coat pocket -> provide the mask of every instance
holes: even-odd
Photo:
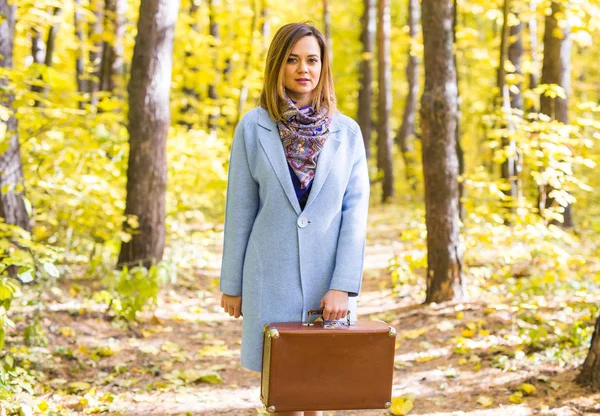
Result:
[[[264,279],[260,254],[256,248],[254,243],[249,242],[244,261],[242,287],[242,313],[246,316],[260,316],[262,307],[262,301],[263,283]]]

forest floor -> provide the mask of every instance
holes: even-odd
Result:
[[[23,414],[48,414],[59,415],[99,413],[133,415],[250,415],[265,414],[259,399],[260,375],[239,366],[241,322],[224,314],[220,307],[218,285],[221,234],[217,231],[205,241],[206,267],[178,277],[177,281],[161,291],[156,311],[139,313],[139,322],[132,330],[107,317],[106,306],[92,301],[91,296],[99,284],[93,279],[63,277],[56,288],[38,294],[44,300],[40,315],[48,346],[31,348],[24,343],[23,330],[35,312],[36,306],[15,305],[13,315],[17,327],[8,332],[6,348],[17,363],[29,371],[17,377],[24,390],[17,396]],[[600,415],[600,394],[592,394],[572,382],[586,350],[585,346],[558,349],[546,344],[536,347],[522,342],[519,333],[533,321],[522,314],[530,309],[538,320],[566,321],[581,308],[565,308],[573,298],[551,298],[542,303],[516,308],[514,302],[482,297],[459,303],[423,305],[423,283],[409,281],[394,285],[388,262],[404,247],[399,236],[402,231],[396,223],[403,214],[399,206],[371,210],[363,289],[359,300],[358,319],[383,319],[398,330],[393,391],[397,406],[404,402],[414,415]],[[325,412],[325,415],[386,415],[389,410]],[[315,388],[315,394],[326,393],[327,386]]]

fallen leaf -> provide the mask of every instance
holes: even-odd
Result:
[[[509,397],[509,401],[513,403],[518,404],[523,403],[523,393],[520,391],[518,391],[514,393]]]
[[[68,389],[69,393],[77,393],[90,389],[91,385],[89,383],[85,382],[73,382],[68,384]]]
[[[437,329],[442,332],[446,332],[454,329],[454,325],[449,321],[447,320],[445,320],[436,325],[436,327]]]
[[[74,337],[75,335],[75,331],[70,327],[69,327],[64,326],[59,328],[59,332],[62,336],[67,337]]]
[[[536,388],[534,385],[527,383],[523,383],[519,388],[524,394],[528,396],[535,395],[536,393]]]
[[[392,400],[392,404],[390,410],[393,415],[406,415],[410,412],[413,407],[415,397],[412,395],[404,395],[406,396],[394,397]]]
[[[477,400],[477,403],[485,407],[489,407],[493,405],[493,400],[491,397],[485,396],[479,396]]]

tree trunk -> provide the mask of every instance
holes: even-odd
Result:
[[[56,38],[60,25],[58,20],[62,14],[62,9],[58,7],[55,7],[53,12],[54,20],[54,24],[50,28],[48,32],[46,43],[46,53],[45,57],[44,62],[47,67],[52,67],[54,51],[55,51]]]
[[[537,30],[537,22],[536,18],[537,0],[531,0],[529,3],[531,17],[528,22],[529,35],[530,45],[530,49],[531,63],[533,68],[537,68],[539,59],[538,57]],[[538,87],[538,75],[536,71],[532,70],[529,76],[529,89],[532,90]],[[535,105],[530,105],[532,106],[528,106],[527,111],[536,112]]]
[[[553,98],[543,94],[540,98],[540,108],[541,112],[562,123],[568,124],[568,99],[570,91],[570,78],[571,74],[570,65],[571,45],[570,28],[567,22],[563,25],[559,25],[557,16],[564,16],[565,8],[563,4],[552,1],[551,9],[552,13],[546,16],[544,36],[544,54],[541,81],[542,84],[556,84],[564,89],[565,98],[557,97]],[[540,212],[554,204],[554,200],[549,195],[552,189],[547,185],[541,185],[539,192],[539,206]],[[573,227],[573,222],[571,205],[565,207],[563,227]]]
[[[235,124],[236,126],[240,120],[244,110],[244,106],[247,99],[248,91],[247,80],[247,76],[249,72],[252,56],[254,48],[254,33],[256,29],[258,11],[255,8],[255,2],[252,3],[253,9],[253,16],[251,21],[250,32],[248,43],[244,64],[244,72],[245,76],[242,80],[242,84],[240,90],[240,94],[238,104],[238,109]]]
[[[458,173],[461,178],[464,178],[465,171],[464,154],[461,142],[461,134],[460,127],[461,115],[459,79],[457,60],[456,33],[458,22],[458,4],[457,0],[453,0],[453,29],[454,55],[453,59],[454,63],[454,68],[456,76],[457,94],[457,106],[456,127],[456,131],[455,135],[456,139],[456,150],[459,168]],[[464,179],[458,182],[459,201],[458,199],[459,219],[464,220],[466,215],[464,203],[464,198],[466,195],[464,183]]]
[[[324,31],[324,35],[326,40],[328,51],[328,56],[330,64],[333,62],[333,47],[331,29],[331,16],[329,8],[329,0],[323,0],[323,15]]]
[[[523,23],[521,21],[516,25],[510,26],[510,41],[508,49],[508,58],[516,70],[513,72],[520,77],[522,75],[521,64],[523,52],[523,46],[522,35]],[[518,90],[512,89],[510,91],[510,96],[511,108],[523,111],[522,83],[520,81],[515,85]]]
[[[262,0],[261,23],[261,29],[262,37],[263,41],[262,56],[266,57],[266,54],[268,49],[268,45],[270,34],[269,10],[268,0]]]
[[[378,29],[377,33],[379,62],[378,67],[378,80],[379,88],[378,111],[378,169],[383,172],[382,193],[382,202],[389,202],[394,195],[393,165],[392,154],[392,139],[389,119],[391,110],[391,74],[390,51],[390,13],[389,0],[378,0]]]
[[[516,25],[511,26],[510,31],[510,38],[512,41],[509,46],[508,53],[508,57],[515,69],[514,73],[520,78],[522,75],[521,63],[523,54],[523,41],[522,36],[523,28],[523,24],[521,21]],[[522,165],[523,161],[523,157],[521,153],[517,152],[516,143],[513,139],[515,152],[514,163],[514,179],[515,197],[519,200],[522,196],[522,182],[521,177],[523,169]],[[514,114],[518,114],[522,117],[524,104],[522,91],[523,87],[523,83],[518,81],[510,91],[510,106]]]
[[[98,102],[98,93],[100,89],[101,68],[102,60],[102,41],[103,31],[104,9],[103,0],[89,0],[91,10],[95,16],[94,21],[90,24],[88,36],[91,41],[93,46],[89,54],[89,59],[92,70],[88,85],[88,90],[90,94],[90,104],[96,106]]]
[[[118,87],[120,76],[122,75],[123,57],[123,39],[125,32],[125,14],[126,4],[125,0],[105,0],[105,6],[103,24],[104,33],[109,34],[112,41],[103,40],[100,70],[100,90],[114,93]]]
[[[118,262],[120,266],[131,264],[141,264],[147,267],[162,259],[165,240],[165,205],[167,178],[166,142],[170,121],[169,97],[172,74],[172,60],[174,31],[179,5],[179,0],[142,0],[140,6],[138,29],[132,62],[131,75],[128,88],[129,96],[129,123],[130,147],[127,176],[127,193],[125,214],[129,217],[135,216],[140,227],[132,231],[129,223],[124,223],[125,230],[133,234],[131,240],[122,244]]]
[[[185,114],[192,112],[200,98],[198,91],[197,91],[195,83],[190,80],[185,83],[183,88],[183,92],[186,97],[185,103],[180,112],[185,115],[179,123],[187,126],[188,128],[192,128],[193,124],[186,118]],[[189,12],[193,22],[190,25],[190,30],[199,37],[201,34],[201,27],[199,21],[198,12],[200,8],[200,1],[196,2],[192,1],[190,5],[190,10]],[[189,66],[188,60],[190,60],[194,55],[194,51],[186,50],[185,55],[186,59],[185,63],[189,68],[189,73],[184,73],[184,77],[189,77],[187,76],[195,77],[199,69],[195,66]],[[193,113],[190,118],[195,119]]]
[[[82,93],[86,92],[86,83],[84,79],[85,71],[84,43],[82,15],[80,11],[81,5],[81,0],[75,0],[74,7],[74,28],[77,45],[76,68],[76,79],[78,92]],[[79,100],[79,108],[83,109],[84,102]]]
[[[218,50],[215,46],[219,39],[219,27],[216,16],[219,0],[208,0],[209,12],[209,32],[213,39],[214,44],[212,45],[211,49],[213,56],[215,80],[210,83],[208,87],[209,110],[208,123],[208,127],[209,131],[216,131],[219,117],[217,108],[217,102],[218,98],[216,86],[219,72],[217,62]]]
[[[420,113],[423,133],[422,139],[423,145],[422,155],[424,174],[428,257],[427,288],[426,302],[440,302],[459,298],[463,295],[462,274],[462,255],[459,244],[458,187],[458,164],[456,148],[457,96],[456,74],[453,59],[453,41],[452,30],[453,8],[451,3],[443,0],[422,0],[422,22],[424,49],[425,86],[421,101]]]
[[[25,207],[24,196],[24,181],[17,126],[17,119],[11,114],[6,122],[6,128],[4,141],[8,142],[8,148],[0,157],[0,215],[6,223],[16,225],[26,230],[30,231],[29,218]],[[11,72],[13,65],[13,54],[15,34],[16,14],[16,3],[5,0],[0,0],[0,16],[4,17],[0,23],[0,68]],[[14,95],[8,86],[9,80],[0,75],[0,105],[13,112]]]
[[[593,391],[600,391],[600,316],[597,317],[594,331],[592,336],[591,343],[586,359],[581,367],[580,372],[575,379],[576,383],[589,388]]]
[[[412,189],[416,190],[417,183],[416,170],[416,159],[414,142],[415,138],[415,121],[417,109],[417,104],[419,88],[419,75],[418,70],[419,60],[412,48],[418,41],[418,37],[420,17],[420,9],[419,0],[408,0],[408,21],[410,41],[409,54],[406,72],[408,84],[408,92],[404,110],[402,123],[395,140],[400,147],[405,166],[405,176]]]
[[[40,32],[36,28],[32,28],[32,52],[33,62],[37,64],[43,64],[46,52],[46,46],[42,38]]]
[[[497,84],[500,96],[499,104],[503,110],[504,118],[501,122],[501,126],[504,130],[502,138],[502,145],[507,155],[501,166],[501,177],[510,186],[503,191],[507,199],[506,208],[509,214],[514,215],[516,203],[518,195],[517,189],[516,160],[514,156],[516,148],[516,144],[513,136],[514,130],[511,118],[512,113],[509,90],[506,80],[506,73],[505,66],[509,53],[509,35],[511,30],[509,26],[510,0],[504,0],[503,15],[503,21],[501,35],[501,42],[499,64],[497,75]],[[505,221],[507,225],[512,221],[509,215]]]
[[[45,47],[45,52],[43,55],[43,64],[48,67],[52,66],[56,37],[59,27],[59,19],[62,13],[62,9],[56,6],[53,10],[53,23],[48,31]],[[34,58],[38,55],[41,59],[43,42],[41,42],[37,39],[35,37],[39,33],[34,31],[34,38],[32,49],[34,53]],[[47,87],[39,85],[33,85],[31,90],[42,95],[47,92]],[[42,104],[39,100],[35,100],[35,106],[39,108]],[[41,82],[46,82],[40,75],[39,80]]]
[[[361,40],[363,51],[360,66],[360,72],[361,76],[359,93],[358,98],[358,122],[360,126],[366,150],[367,160],[371,156],[370,147],[372,127],[372,104],[373,90],[372,86],[373,80],[373,76],[372,59],[374,51],[375,27],[375,0],[363,0],[364,7],[361,24],[362,22]]]

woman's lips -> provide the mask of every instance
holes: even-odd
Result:
[[[309,83],[310,81],[309,79],[305,79],[301,78],[302,79],[296,79],[295,81],[299,83],[300,84],[305,85]]]

